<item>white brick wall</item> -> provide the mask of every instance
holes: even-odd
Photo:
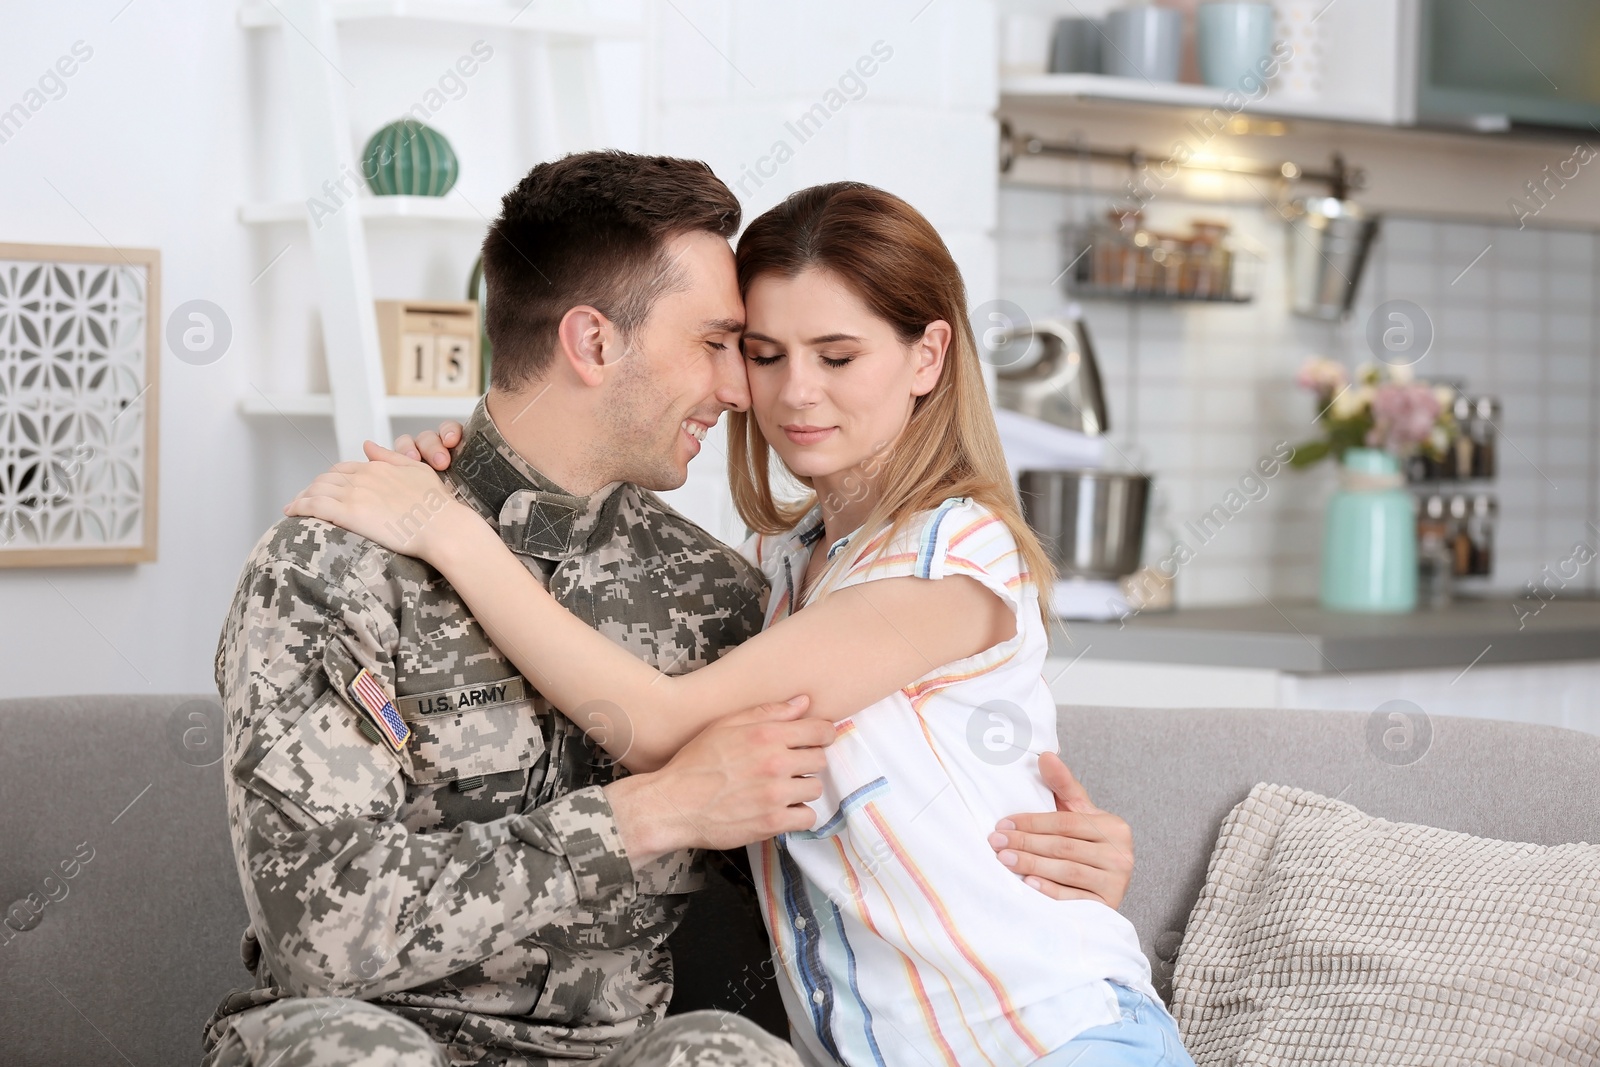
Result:
[[[848,178],[878,185],[909,200],[939,228],[963,272],[973,306],[996,295],[995,225],[997,212],[995,11],[991,0],[900,0],[867,4],[842,0],[780,5],[755,0],[673,0],[656,8],[657,92],[656,140],[647,150],[705,159],[741,198],[747,222],[800,187]],[[668,497],[679,508],[725,538],[737,538],[743,530],[726,495],[720,427],[691,469],[689,484]],[[796,133],[800,118],[821,102],[827,118]],[[793,155],[780,164],[774,149],[781,142]],[[865,58],[868,77],[855,66]]]

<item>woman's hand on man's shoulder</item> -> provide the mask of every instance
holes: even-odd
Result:
[[[447,419],[435,430],[424,430],[414,438],[410,435],[402,435],[396,438],[393,450],[414,460],[425,462],[440,472],[449,467],[451,460],[450,450],[462,441],[464,429],[460,423]]]

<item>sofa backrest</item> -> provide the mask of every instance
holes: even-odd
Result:
[[[238,957],[238,939],[247,922],[226,828],[221,772],[220,709],[214,696],[77,696],[0,702],[0,908],[35,895],[46,903],[34,917],[26,904],[7,919],[30,930],[0,929],[0,1062],[41,1066],[198,1063],[201,1027],[224,992],[250,981]],[[1505,839],[1548,843],[1600,840],[1600,737],[1552,727],[1433,716],[1424,756],[1404,766],[1369,736],[1375,720],[1362,713],[1064,707],[1060,717],[1061,752],[1099,805],[1128,819],[1135,837],[1137,868],[1122,910],[1136,926],[1165,996],[1173,958],[1223,816],[1259,781],[1281,782],[1347,800],[1371,814]],[[726,947],[726,926],[698,908],[700,933]],[[759,964],[760,946],[744,946],[751,960],[725,959],[729,972]]]
[[[237,951],[247,918],[228,839],[222,782],[220,705],[214,696],[118,696],[0,700],[0,903],[8,912],[0,943],[0,1062],[45,1067],[103,1064],[198,1064],[203,1024],[226,991],[251,982]],[[35,918],[11,906],[32,894],[46,902]],[[18,934],[19,917],[38,924]]]
[[[1058,723],[1062,755],[1098,806],[1126,818],[1134,834],[1136,870],[1121,910],[1136,926],[1162,996],[1169,1001],[1172,967],[1188,916],[1204,883],[1208,860],[1224,817],[1259,781],[1287,784],[1346,801],[1369,814],[1396,821],[1421,823],[1490,838],[1548,844],[1600,841],[1600,736],[1551,726],[1409,713],[1405,719],[1390,719],[1390,712],[1200,709],[1177,710],[1068,706],[1060,708]]]

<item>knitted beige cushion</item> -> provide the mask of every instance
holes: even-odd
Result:
[[[1499,841],[1366,815],[1351,805],[1297,788],[1261,783],[1225,819],[1176,961],[1173,1010],[1186,1046],[1200,1066],[1285,1065],[1586,1065],[1600,1064],[1600,846],[1582,843],[1551,846]]]

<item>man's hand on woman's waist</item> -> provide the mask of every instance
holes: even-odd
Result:
[[[1119,909],[1131,879],[1134,862],[1132,832],[1125,820],[1092,804],[1085,789],[1057,755],[1045,752],[1039,759],[1040,774],[1056,796],[1056,812],[1017,814],[1001,821],[988,839],[1003,863],[1022,876],[1028,885],[1056,899],[1095,899]]]

